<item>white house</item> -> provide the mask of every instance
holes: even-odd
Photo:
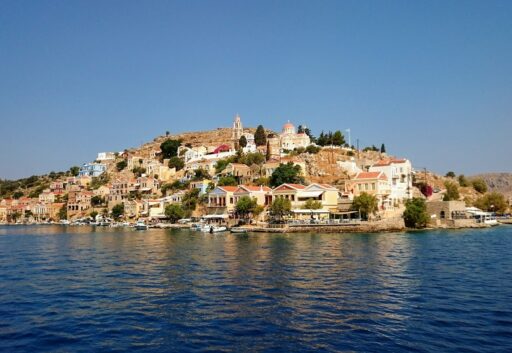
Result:
[[[369,169],[370,172],[382,172],[386,175],[390,188],[391,192],[388,198],[392,206],[411,198],[412,198],[412,166],[410,161],[406,159],[391,159],[389,160],[382,160],[373,165]]]

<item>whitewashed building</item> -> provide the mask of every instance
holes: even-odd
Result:
[[[380,161],[373,165],[369,169],[370,172],[382,172],[386,175],[390,188],[390,192],[388,199],[391,205],[396,205],[403,202],[408,199],[412,198],[412,166],[410,161],[406,159],[390,159]]]

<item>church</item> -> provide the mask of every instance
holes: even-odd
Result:
[[[296,148],[302,147],[304,148],[310,145],[311,143],[310,137],[304,133],[297,133],[294,125],[288,121],[283,127],[280,136],[279,134],[280,141],[280,145],[281,149],[288,150],[292,150]]]
[[[273,134],[269,135],[267,139],[272,150],[274,151],[276,146],[281,150],[293,150],[300,147],[304,148],[310,145],[311,141],[309,136],[303,132],[297,133],[294,125],[288,121],[283,127],[281,133],[277,136]],[[234,149],[238,149],[239,140],[241,136],[245,136],[247,141],[247,147],[243,149],[252,151],[255,150],[254,139],[254,135],[247,132],[244,133],[240,116],[237,114],[233,122],[232,135],[232,141]]]

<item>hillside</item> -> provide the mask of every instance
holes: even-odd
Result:
[[[475,175],[470,178],[481,178],[485,181],[488,186],[490,191],[494,191],[502,193],[508,198],[512,198],[512,173],[482,173],[484,174]]]

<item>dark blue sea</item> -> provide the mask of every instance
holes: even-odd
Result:
[[[173,230],[138,231],[100,228],[52,226],[0,226],[0,352],[11,352],[371,352],[512,352],[512,227],[502,226],[491,229],[478,230],[369,234],[211,234]]]

